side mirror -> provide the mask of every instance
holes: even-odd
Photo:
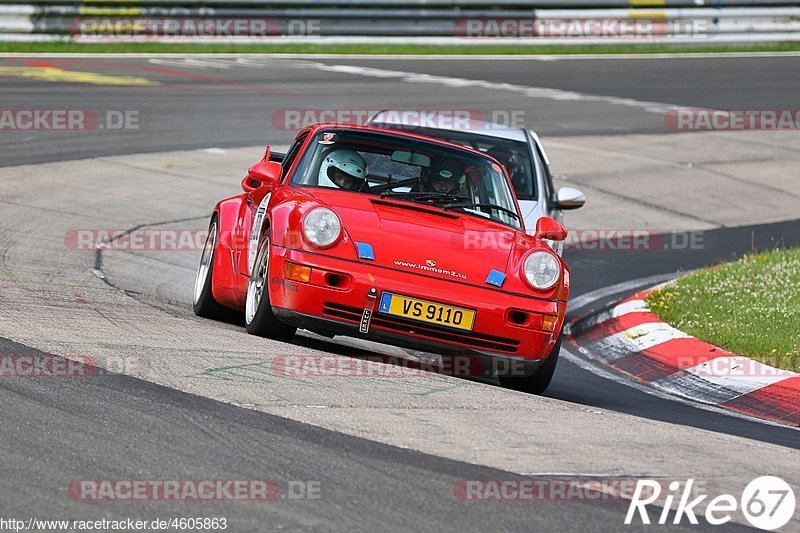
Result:
[[[570,187],[563,187],[558,190],[556,200],[556,208],[567,210],[583,207],[586,201],[584,193],[577,189]]]
[[[563,225],[554,219],[549,217],[542,217],[538,219],[534,236],[538,239],[542,240],[559,241],[564,241],[567,237],[567,231]]]
[[[262,161],[249,168],[247,176],[242,180],[242,189],[246,192],[251,192],[260,187],[268,186],[272,188],[277,186],[280,182],[282,171],[282,167],[280,163],[273,161]]]

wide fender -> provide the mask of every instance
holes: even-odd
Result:
[[[247,278],[242,275],[236,267],[240,254],[246,249],[247,235],[249,231],[250,220],[245,194],[220,201],[214,209],[218,220],[219,236],[215,254],[212,281],[212,293],[215,299],[221,304],[238,310],[243,309],[247,287]]]

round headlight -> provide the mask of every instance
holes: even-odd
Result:
[[[306,238],[314,245],[320,247],[326,247],[331,245],[337,241],[341,234],[341,224],[339,218],[332,210],[322,207],[318,207],[313,209],[307,213],[303,221],[303,230]]]
[[[542,251],[538,251],[530,254],[524,261],[523,270],[524,275],[528,282],[535,288],[539,290],[546,290],[551,288],[558,282],[560,275],[560,264],[556,257],[547,252]]]

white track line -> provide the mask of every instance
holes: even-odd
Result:
[[[597,341],[598,344],[607,344],[617,346],[628,352],[634,353],[646,350],[675,339],[691,338],[690,336],[664,322],[650,322],[635,326],[626,330],[614,334]]]
[[[305,64],[323,71],[383,79],[395,79],[408,83],[419,83],[436,84],[454,88],[479,88],[516,93],[527,97],[548,99],[556,101],[581,102],[598,102],[640,109],[655,114],[662,115],[677,107],[672,104],[642,101],[634,99],[584,93],[544,87],[536,87],[484,80],[442,76],[421,73],[348,65],[332,65],[310,61]]]
[[[584,330],[588,329],[610,320],[634,313],[643,313],[650,312],[644,300],[640,299],[635,299],[624,302],[608,310],[604,311],[592,316],[587,320],[581,320],[581,329]]]
[[[730,356],[717,358],[693,367],[684,369],[684,371],[693,374],[714,385],[738,392],[740,396],[760,389],[800,375],[794,372],[765,365],[755,360],[741,356]]]
[[[675,279],[680,273],[667,273],[641,278],[619,283],[591,291],[587,293],[569,300],[568,308],[572,312],[579,310],[601,299],[617,294],[634,290],[639,288],[647,287]]]

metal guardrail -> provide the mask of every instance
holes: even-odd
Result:
[[[800,41],[800,3],[774,0],[718,0],[706,2],[714,7],[698,7],[695,0],[289,0],[268,1],[258,0],[23,0],[4,0],[0,5],[0,40],[124,40],[222,42],[278,42],[281,38],[293,42],[393,42],[479,44],[555,44],[641,42],[737,42]]]
[[[357,7],[380,10],[403,7],[443,9],[486,8],[495,10],[504,9],[602,9],[625,8],[703,8],[794,6],[800,5],[797,1],[777,0],[132,0],[128,2],[117,0],[18,0],[0,0],[0,6],[18,4],[41,5],[125,5],[208,6],[224,5],[233,6],[285,7],[304,8],[333,8],[346,9]]]

